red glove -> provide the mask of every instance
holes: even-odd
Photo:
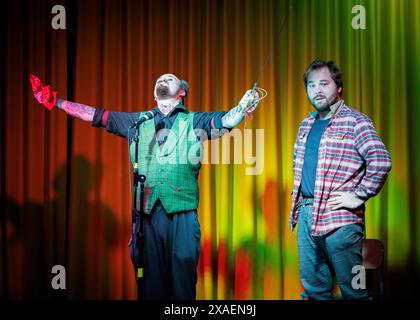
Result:
[[[57,98],[57,91],[52,91],[51,87],[49,85],[47,86],[44,85],[39,78],[34,75],[30,74],[30,80],[34,96],[38,102],[50,110],[55,106]]]

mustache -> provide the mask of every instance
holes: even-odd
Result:
[[[326,97],[322,95],[318,95],[314,97],[314,99],[323,98],[324,98]]]
[[[156,90],[158,92],[165,93],[169,91],[169,88],[166,86],[158,86]]]

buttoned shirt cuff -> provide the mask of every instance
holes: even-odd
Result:
[[[92,126],[96,127],[100,127],[104,126],[103,121],[103,116],[106,111],[105,109],[101,108],[97,108],[93,117],[92,124]]]
[[[358,186],[358,187],[354,189],[354,194],[361,199],[365,201],[369,199],[370,198],[369,193],[364,190],[365,189],[360,186]]]

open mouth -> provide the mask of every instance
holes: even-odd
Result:
[[[167,85],[165,84],[159,84],[156,89],[156,94],[160,97],[164,97],[168,96],[169,92],[169,89]]]
[[[323,100],[326,98],[324,97],[319,97],[315,98],[315,101],[319,101],[318,102]]]

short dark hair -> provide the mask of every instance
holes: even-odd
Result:
[[[185,97],[187,97],[189,89],[189,87],[188,83],[184,80],[180,80],[180,88],[184,90],[185,92]]]
[[[342,95],[343,89],[342,72],[337,66],[334,61],[330,60],[329,61],[318,59],[316,59],[309,65],[303,76],[305,87],[306,89],[309,75],[312,71],[321,69],[322,68],[326,67],[330,70],[331,76],[338,88],[342,88],[341,93],[340,91],[340,96]]]
[[[185,95],[186,96],[182,97],[182,104],[184,104],[186,98],[187,98],[189,90],[189,86],[187,82],[184,80],[180,80],[180,88],[184,90],[185,91]]]

